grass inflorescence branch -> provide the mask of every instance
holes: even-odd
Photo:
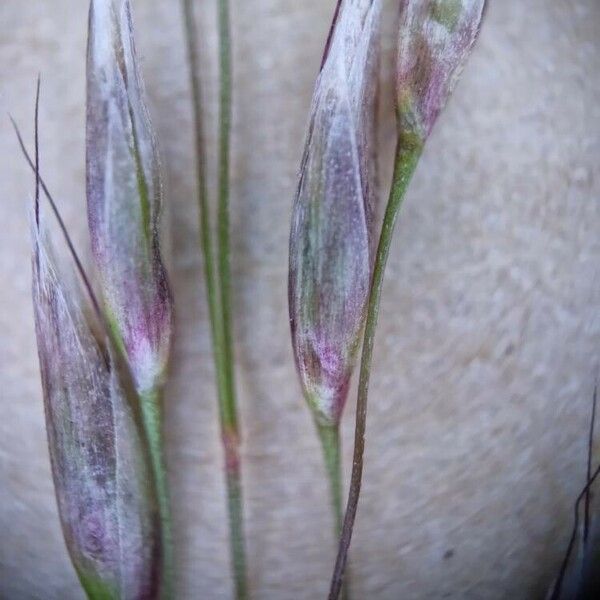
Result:
[[[206,168],[206,155],[202,111],[202,94],[198,53],[198,35],[195,23],[192,0],[183,0],[183,9],[192,93],[200,227],[200,242],[204,263],[204,275],[208,304],[215,366],[221,433],[225,457],[225,474],[232,568],[236,599],[245,599],[248,594],[243,509],[243,501],[240,448],[240,438],[235,379],[235,361],[232,329],[233,323],[230,258],[230,153],[232,94],[231,43],[229,5],[227,0],[218,0],[219,62],[220,85],[219,98],[218,206],[217,215],[217,252],[214,251],[209,205]]]

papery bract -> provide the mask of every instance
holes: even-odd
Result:
[[[87,187],[88,215],[94,257],[100,276],[101,287],[108,318],[117,336],[122,341],[140,394],[155,390],[161,383],[168,358],[172,328],[172,299],[161,255],[159,229],[162,195],[157,148],[143,97],[143,88],[138,68],[133,38],[129,0],[92,0],[90,10],[87,75]]]
[[[346,398],[363,325],[371,275],[374,213],[376,199],[374,154],[376,139],[375,122],[378,72],[380,0],[341,0],[338,8],[313,98],[309,128],[297,195],[294,203],[290,244],[289,306],[295,359],[305,395],[321,425],[336,425],[339,421]]]
[[[49,448],[58,507],[66,545],[83,586],[91,598],[124,599],[148,599],[157,597],[161,562],[160,527],[147,447],[134,407],[129,403],[111,359],[111,352],[99,342],[88,320],[78,289],[65,283],[74,280],[73,273],[67,278],[57,268],[45,239],[34,230],[33,299]]]
[[[455,86],[479,32],[485,6],[485,0],[401,0],[401,7],[397,89],[400,126],[401,132],[415,134],[422,142],[428,137],[435,122]]]

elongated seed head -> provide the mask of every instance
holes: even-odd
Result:
[[[289,304],[294,354],[304,393],[319,423],[332,426],[339,422],[348,391],[364,321],[371,274],[374,227],[373,215],[377,196],[375,185],[376,104],[378,81],[380,0],[342,0],[338,6],[313,98],[307,139],[293,211],[290,243]]]
[[[129,360],[138,389],[143,393],[154,389],[161,383],[168,359],[172,329],[172,299],[161,254],[159,229],[162,197],[162,191],[157,148],[144,100],[144,94],[134,46],[130,6],[129,0],[92,0],[90,9],[87,72],[87,189],[88,215],[93,254],[98,271],[107,317]]]
[[[156,499],[144,436],[111,359],[112,353],[95,334],[79,291],[72,283],[75,275],[59,271],[45,238],[34,227],[33,282],[34,310],[50,457],[60,518],[67,547],[82,584],[90,597],[113,599],[148,599],[157,597],[161,559],[160,532]]]
[[[399,122],[401,132],[415,134],[422,142],[427,138],[456,83],[479,33],[485,7],[485,0],[401,0],[401,8],[397,71],[397,87]]]

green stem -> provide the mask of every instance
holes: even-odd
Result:
[[[245,544],[243,514],[243,498],[240,467],[241,463],[239,437],[236,431],[224,429],[223,434],[223,441],[225,450],[226,466],[226,477],[230,536],[230,547],[235,589],[235,595],[238,600],[245,600],[248,596],[247,580],[246,573],[247,569],[246,564]]]
[[[192,95],[195,136],[195,148],[198,190],[200,241],[204,262],[204,275],[208,306],[217,383],[217,391],[220,405],[224,404],[227,393],[226,373],[223,366],[225,359],[219,293],[215,270],[215,261],[211,231],[206,178],[206,163],[202,114],[202,92],[199,74],[200,68],[197,52],[197,32],[193,12],[193,0],[183,0],[184,21],[186,32],[186,39],[190,69],[190,79]]]
[[[241,477],[239,472],[227,475],[228,504],[230,533],[230,546],[232,557],[232,565],[235,581],[235,590],[236,598],[240,599],[244,599],[248,597],[246,570],[245,542],[243,535],[243,499],[241,483]]]
[[[219,147],[218,256],[218,269],[221,298],[225,380],[227,387],[227,393],[221,405],[221,419],[225,442],[230,533],[230,539],[236,596],[240,600],[247,598],[247,574],[243,517],[243,502],[240,451],[240,441],[235,383],[232,325],[233,321],[230,260],[230,231],[229,208],[230,184],[230,152],[232,96],[231,38],[230,29],[229,0],[219,0],[218,9],[220,90]]]
[[[160,595],[161,600],[169,600],[174,598],[173,580],[174,576],[174,564],[172,534],[172,524],[167,473],[163,448],[161,404],[161,394],[155,390],[141,395],[141,411],[147,438],[153,475],[155,481],[161,525],[162,573]]]
[[[227,378],[227,402],[224,408],[227,427],[237,428],[237,408],[235,388],[232,325],[233,319],[232,314],[230,256],[230,230],[229,207],[230,185],[230,147],[232,100],[231,44],[228,0],[219,0],[218,10],[219,38],[220,105],[219,126],[219,168],[218,235],[218,273],[220,286],[224,349]]]
[[[330,489],[331,503],[334,519],[334,533],[338,539],[341,534],[343,515],[342,485],[341,466],[340,435],[338,426],[321,425],[317,423],[317,429],[322,446]]]
[[[229,218],[229,170],[231,117],[231,66],[229,20],[229,8],[227,0],[219,0],[219,48],[220,80],[219,157],[218,249],[216,270],[210,226],[202,120],[202,108],[199,60],[197,54],[197,34],[193,13],[192,0],[183,0],[183,5],[190,70],[195,125],[201,244],[204,260],[205,283],[207,292],[216,375],[219,412],[225,454],[227,491],[232,569],[235,582],[236,598],[242,600],[247,597],[246,559],[243,520],[243,501],[240,464],[240,448],[235,385],[232,325]]]
[[[119,600],[119,591],[109,586],[95,576],[90,576],[76,567],[75,567],[79,580],[88,600]]]
[[[322,446],[326,469],[329,483],[332,512],[334,519],[334,533],[336,541],[341,536],[344,513],[343,512],[343,498],[341,448],[339,426],[324,425],[317,423],[316,425],[318,433]],[[348,574],[346,577],[342,591],[342,599],[349,600]]]
[[[353,465],[348,500],[337,557],[329,594],[329,600],[337,600],[340,593],[357,510],[362,479],[369,381],[370,377],[374,339],[378,317],[385,270],[398,213],[422,151],[423,142],[417,135],[407,132],[400,134],[396,153],[393,183],[383,222],[375,263],[367,314],[362,354],[358,393]]]

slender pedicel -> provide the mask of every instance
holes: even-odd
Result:
[[[231,58],[228,1],[219,0],[218,10],[219,26],[220,113],[219,124],[219,182],[217,248],[216,256],[213,247],[206,181],[206,168],[203,130],[201,86],[198,59],[198,38],[194,18],[192,0],[182,0],[187,49],[189,60],[195,131],[195,147],[197,166],[199,214],[200,220],[200,241],[204,262],[204,274],[208,305],[215,366],[222,441],[225,454],[225,464],[232,568],[236,597],[241,600],[248,596],[247,584],[239,430],[235,382],[232,324],[229,222],[229,168],[231,113]]]
[[[401,10],[397,78],[397,107],[398,137],[393,182],[379,241],[369,299],[362,354],[358,394],[353,466],[348,500],[340,544],[329,595],[329,600],[336,600],[339,595],[359,499],[363,468],[368,390],[375,331],[377,323],[384,273],[398,213],[427,138],[455,85],[479,32],[486,0],[401,0]]]
[[[289,308],[294,356],[304,395],[312,411],[323,449],[331,491],[336,537],[341,533],[342,515],[342,487],[339,426],[360,342],[373,264],[374,214],[377,197],[375,182],[376,102],[378,85],[380,0],[340,0],[337,4],[313,98],[307,138],[292,218],[289,265]]]
[[[220,89],[219,96],[219,150],[218,173],[219,187],[217,233],[218,245],[217,260],[221,302],[225,380],[227,387],[226,401],[220,405],[222,436],[225,452],[226,480],[228,500],[231,552],[236,596],[240,600],[245,599],[248,594],[245,540],[243,521],[243,493],[240,450],[241,442],[238,414],[235,378],[235,360],[233,338],[233,320],[230,261],[230,230],[229,209],[230,187],[230,162],[232,95],[231,41],[229,0],[218,0],[219,60]]]
[[[227,390],[226,374],[223,366],[225,358],[223,347],[222,320],[220,297],[215,270],[215,257],[213,249],[213,245],[206,178],[206,158],[202,112],[202,97],[201,82],[199,74],[200,68],[197,49],[198,39],[193,10],[193,0],[182,0],[192,99],[195,137],[195,150],[199,217],[200,242],[204,263],[204,276],[208,305],[219,402],[220,407],[226,402]]]
[[[169,355],[172,332],[172,298],[161,254],[159,233],[162,193],[157,147],[145,103],[143,87],[136,57],[129,0],[92,0],[90,7],[87,70],[87,190],[88,216],[93,255],[99,276],[104,313],[118,343],[127,357],[137,390],[142,400],[142,412],[151,453],[154,476],[157,482],[163,530],[164,565],[161,593],[163,598],[172,597],[173,568],[170,514],[162,435],[162,389]]]

